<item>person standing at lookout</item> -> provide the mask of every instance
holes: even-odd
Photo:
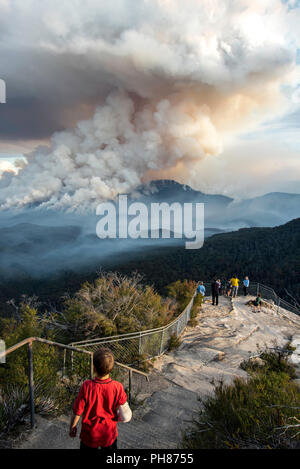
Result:
[[[230,280],[227,280],[226,285],[226,296],[229,297],[230,297],[232,288],[232,285]]]
[[[243,281],[243,288],[244,296],[247,296],[248,295],[249,285],[250,284],[248,276],[246,276]]]
[[[219,295],[220,287],[220,283],[218,280],[214,279],[211,284],[211,290],[212,300],[212,304],[217,306],[218,304]]]
[[[203,282],[200,282],[197,288],[197,294],[199,294],[203,297],[205,296],[205,292],[206,290],[204,284],[203,286]]]
[[[237,296],[239,285],[239,278],[238,280],[237,275],[234,275],[231,279],[232,290],[231,295],[233,298]]]

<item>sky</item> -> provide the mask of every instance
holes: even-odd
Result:
[[[21,207],[34,203],[59,209],[87,207],[100,201],[132,190],[141,183],[156,178],[171,178],[208,193],[221,193],[239,198],[252,197],[273,191],[300,192],[300,2],[293,0],[158,0],[88,0],[84,3],[78,0],[0,0],[0,78],[5,80],[7,89],[6,103],[0,105],[0,208]]]

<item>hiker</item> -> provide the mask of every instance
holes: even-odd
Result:
[[[254,312],[261,312],[261,303],[262,299],[261,297],[261,293],[258,293],[256,298],[254,302],[253,303],[254,308]]]
[[[237,275],[235,275],[231,278],[231,282],[232,288],[231,295],[233,298],[237,296],[239,285],[239,278],[238,280]]]
[[[221,295],[225,295],[226,293],[226,283],[227,285],[226,279],[223,279],[221,283]]]
[[[211,290],[212,300],[212,304],[217,306],[218,304],[219,295],[220,287],[220,283],[218,280],[214,279],[211,284]]]
[[[249,285],[250,284],[248,276],[246,276],[243,281],[243,288],[244,296],[247,296],[248,295]]]
[[[122,422],[129,422],[132,416],[132,412],[127,402],[127,396],[121,383],[110,378],[110,374],[114,365],[114,358],[112,352],[107,348],[101,348],[93,354],[94,371],[97,376],[93,379],[84,381],[73,406],[73,415],[71,419],[69,436],[73,438],[77,435],[77,425],[82,415],[82,423],[80,437],[80,449],[100,449],[112,451],[117,450],[117,421]]]
[[[232,285],[230,280],[229,279],[226,283],[226,294],[228,298],[231,295]]]
[[[206,290],[204,285],[203,282],[200,282],[197,288],[197,294],[203,295],[202,296],[203,298],[205,295]]]

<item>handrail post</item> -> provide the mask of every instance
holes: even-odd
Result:
[[[93,379],[93,353],[91,353],[90,356],[90,379]]]
[[[142,351],[142,334],[140,331],[139,338],[139,355],[141,355]]]
[[[66,349],[64,349],[63,360],[63,365],[62,376],[64,379],[64,377],[66,373]]]
[[[31,428],[34,428],[35,421],[34,394],[34,380],[33,361],[33,357],[32,342],[28,342],[28,373],[29,393],[30,414],[31,426]]]
[[[128,385],[129,385],[128,397],[129,405],[131,405],[132,397],[132,370],[129,370],[129,381]]]
[[[164,330],[162,330],[161,340],[160,349],[160,355],[162,354],[163,350],[163,342],[164,334]]]
[[[179,321],[177,321],[176,333],[176,337],[179,337]]]

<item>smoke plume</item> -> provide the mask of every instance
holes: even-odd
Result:
[[[278,0],[208,0],[183,2],[179,0],[117,0],[113,2],[90,0],[85,2],[56,0],[39,2],[32,0],[7,2],[0,2],[1,22],[10,55],[5,62],[7,82],[12,81],[14,89],[36,96],[43,104],[41,113],[48,119],[45,103],[50,102],[49,111],[58,128],[70,126],[70,130],[57,131],[50,139],[50,146],[40,147],[28,156],[28,164],[14,176],[4,174],[1,181],[0,206],[4,208],[37,205],[44,207],[71,209],[91,208],[100,201],[131,191],[152,175],[173,173],[179,167],[188,175],[203,158],[221,154],[225,145],[241,132],[253,128],[264,119],[287,110],[287,101],[281,87],[295,82],[297,45],[300,41],[297,26],[299,12]],[[80,117],[92,116],[73,125]],[[23,31],[18,28],[22,23]]]

